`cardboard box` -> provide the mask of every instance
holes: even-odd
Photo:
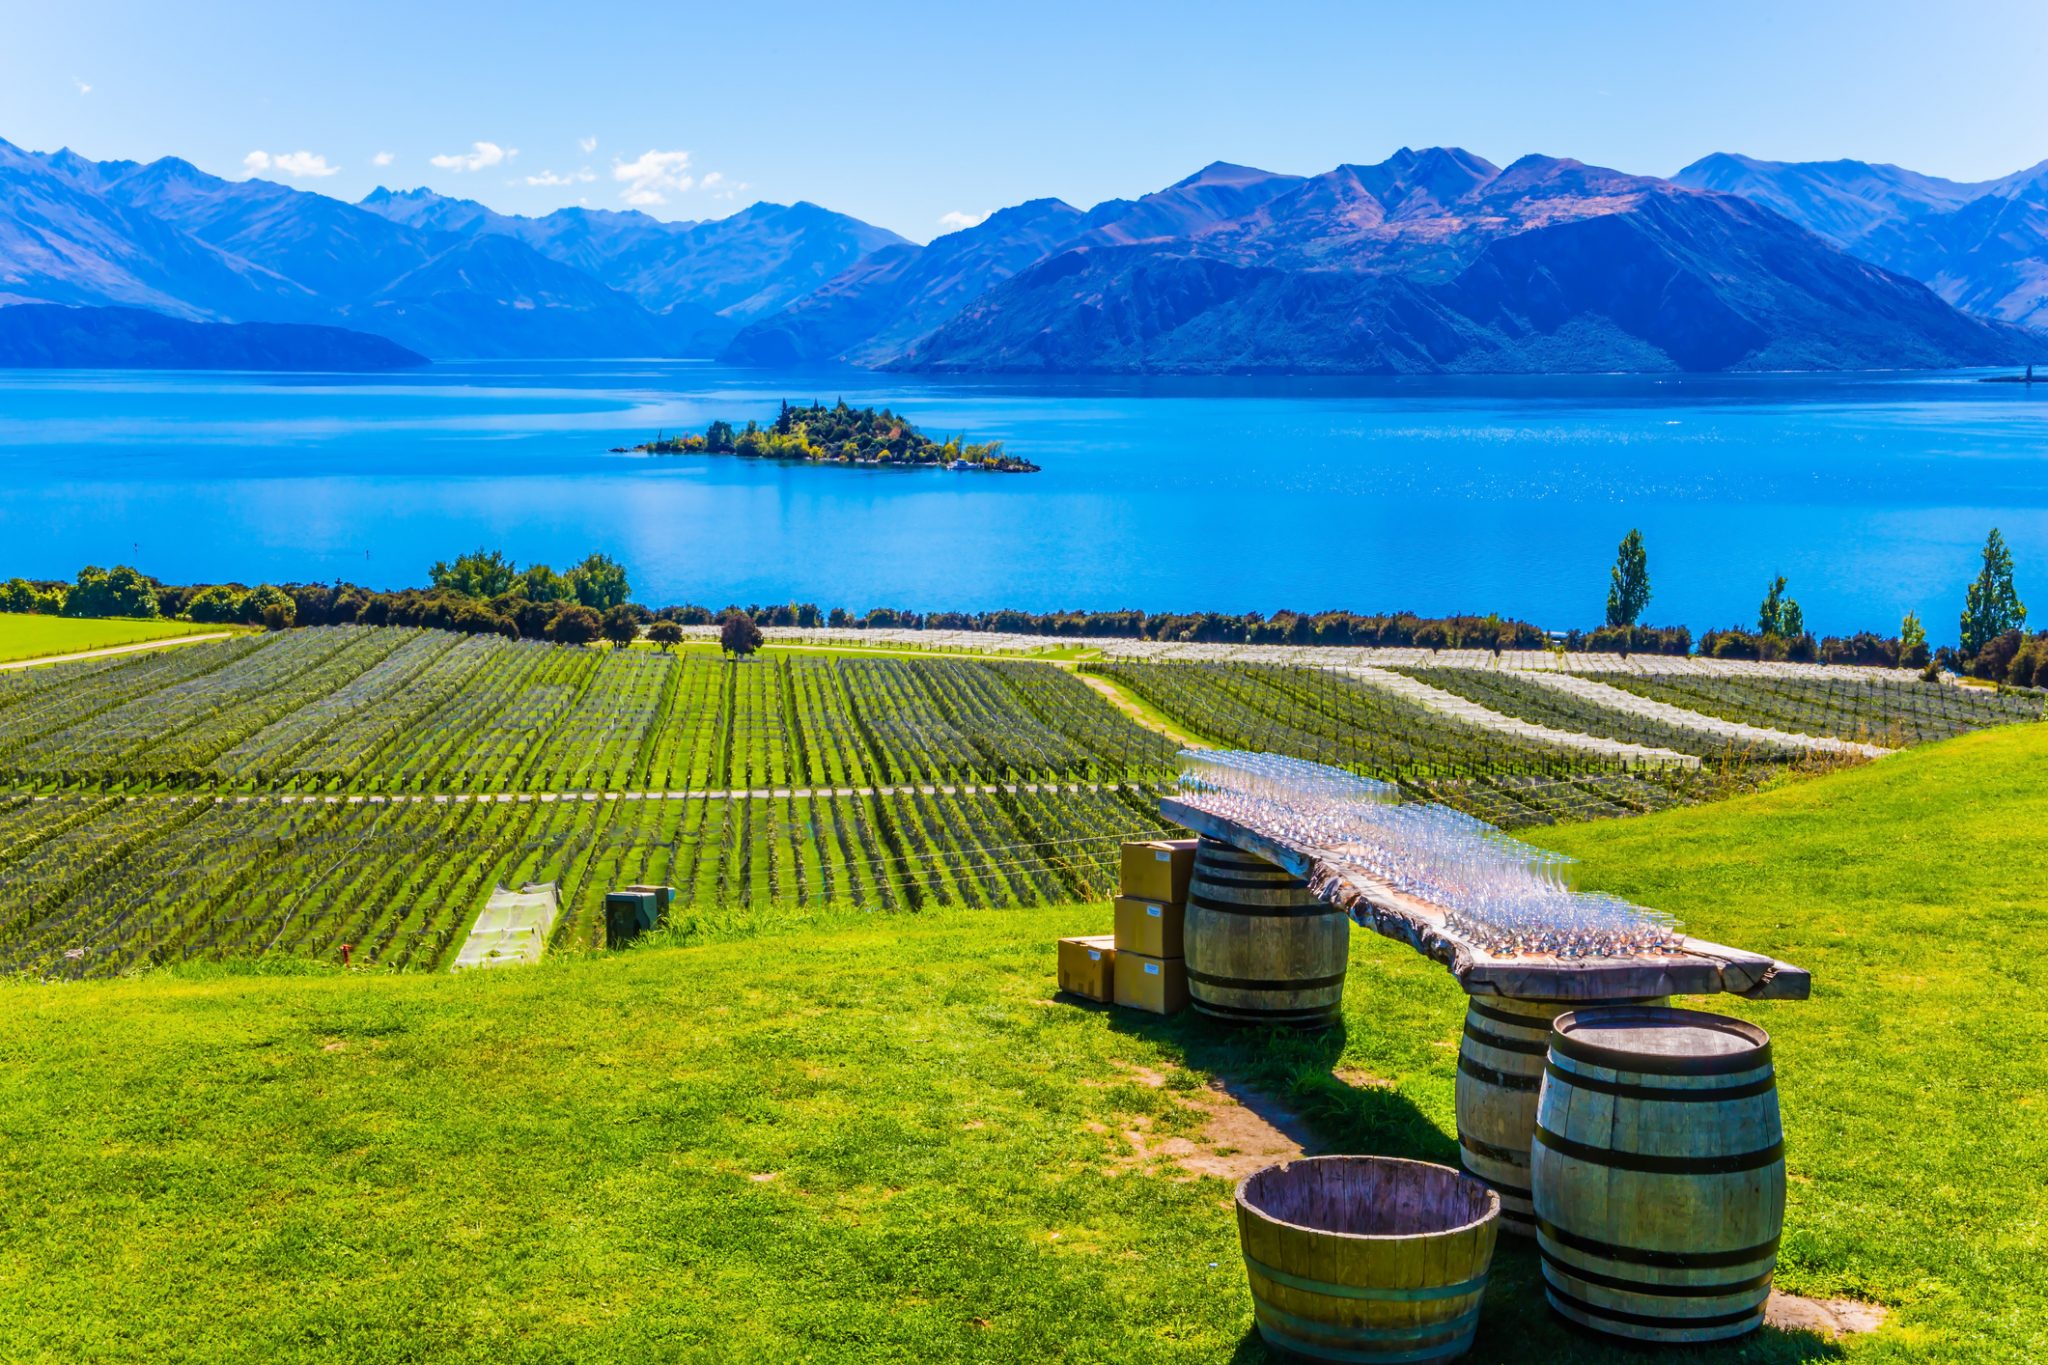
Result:
[[[1067,993],[1105,1003],[1112,1002],[1114,991],[1114,966],[1117,956],[1113,935],[1063,938],[1058,942],[1058,988]]]
[[[1120,1006],[1165,1015],[1175,1014],[1187,1006],[1188,998],[1185,962],[1177,958],[1162,959],[1118,951],[1114,966],[1114,1003]]]
[[[1198,841],[1187,839],[1127,842],[1122,845],[1120,894],[1125,897],[1181,906],[1185,901]]]
[[[1180,958],[1184,956],[1183,941],[1184,908],[1178,904],[1169,904],[1121,896],[1114,903],[1114,936],[1116,949],[1156,958]]]

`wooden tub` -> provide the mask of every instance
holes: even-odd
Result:
[[[1237,1218],[1260,1335],[1272,1348],[1311,1359],[1362,1362],[1428,1362],[1453,1360],[1471,1348],[1497,1233],[1500,1200],[1488,1187],[1447,1167],[1396,1158],[1327,1155],[1269,1167],[1243,1180],[1236,1193]]]

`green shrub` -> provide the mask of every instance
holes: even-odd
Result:
[[[2006,682],[2013,663],[2020,651],[2023,641],[2022,633],[2017,629],[2010,629],[1991,637],[1967,663],[1967,671],[1971,676],[1987,681]]]
[[[2026,641],[2016,653],[2004,681],[2016,687],[2032,687],[2048,684],[2048,633]]]
[[[152,583],[132,567],[119,565],[110,570],[88,565],[79,571],[75,584],[62,598],[62,613],[67,616],[96,618],[107,617],[156,618],[159,614],[159,605]]]
[[[296,623],[297,603],[293,596],[276,585],[264,584],[248,593],[242,600],[243,622],[250,624],[261,624],[272,630],[288,629]]]
[[[241,623],[247,619],[244,608],[248,593],[232,585],[214,585],[200,589],[186,601],[184,615],[189,620],[202,623]]]
[[[1822,662],[1877,667],[1901,667],[1903,653],[1901,641],[1867,631],[1860,631],[1849,637],[1828,636],[1820,642],[1819,655]],[[1919,645],[1923,652],[1925,647],[1923,638]]]
[[[1720,630],[1709,630],[1700,637],[1700,651],[1703,656],[1720,659],[1756,660],[1763,656],[1764,638],[1735,626]]]
[[[27,614],[38,612],[44,597],[44,592],[23,578],[15,577],[0,585],[0,612]]]

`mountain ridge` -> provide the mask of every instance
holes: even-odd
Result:
[[[884,365],[903,370],[1052,372],[1427,373],[1913,368],[2010,363],[2035,343],[2017,330],[1963,315],[1913,280],[1854,258],[1754,201],[1554,157],[1527,155],[1502,169],[1457,148],[1403,149],[1376,166],[1344,165],[1300,181],[1240,216],[1177,239],[1125,244],[1078,240],[1001,282]]]
[[[533,357],[598,355],[711,356],[746,321],[800,297],[878,246],[902,242],[897,235],[811,204],[752,206],[722,221],[665,224],[644,214],[570,208],[533,220],[427,191],[374,191],[359,204],[269,181],[216,177],[177,157],[96,163],[69,150],[34,154],[0,139],[0,302],[142,307],[189,321],[248,321],[369,327],[403,346],[445,357]],[[502,246],[465,247],[488,236]]]
[[[1716,152],[1685,167],[1673,177],[1674,183],[1739,195],[1763,205],[1855,255],[1924,282],[1946,301],[1970,312],[2030,327],[2048,326],[2048,161],[1984,182],[1954,182],[1893,165],[1844,159],[1824,162],[1780,162]]]
[[[135,369],[385,372],[426,365],[428,358],[376,335],[335,327],[302,324],[194,322],[143,309],[35,304],[0,308],[0,368]]]
[[[2037,359],[2043,338],[2006,323],[2048,323],[2048,164],[1972,185],[1864,162],[1780,163],[1715,153],[1666,180],[1534,153],[1500,167],[1460,147],[1401,148],[1378,163],[1345,163],[1308,177],[1218,160],[1151,193],[1080,208],[1055,198],[1030,199],[923,245],[808,201],[754,203],[724,219],[666,222],[636,211],[571,206],[531,218],[429,190],[377,187],[355,203],[265,180],[217,178],[181,159],[94,162],[69,150],[33,154],[0,140],[0,302],[147,308],[189,322],[252,321],[343,326],[441,357],[719,356],[735,363],[992,370],[1350,372],[1949,367]]]

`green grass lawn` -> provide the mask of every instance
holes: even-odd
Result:
[[[1319,1148],[1454,1160],[1451,1095],[1462,999],[1444,972],[1395,944],[1355,935],[1344,1029],[1315,1037],[1272,1037],[1053,1002],[1053,938],[1107,927],[1104,908],[850,919],[689,948],[660,947],[468,976],[182,974],[76,986],[0,985],[0,1360],[1260,1360],[1225,1184],[1160,1160],[1132,1165],[1127,1129],[1197,1139],[1200,1121],[1181,1101],[1214,1079],[1279,1097],[1305,1119]],[[1586,862],[1587,880],[1677,911],[1696,934],[1791,958],[1815,972],[1813,1000],[1728,1007],[1772,1029],[1780,1066],[1792,1190],[1779,1286],[1808,1296],[1866,1296],[1894,1310],[1884,1330],[1840,1344],[1780,1333],[1675,1360],[2022,1360],[2047,1356],[2048,1023],[2041,1014],[2048,726],[1976,735],[1716,806],[1543,833]],[[1511,1246],[1498,1257],[1474,1361],[1642,1361],[1565,1333],[1541,1305],[1533,1254]]]
[[[85,619],[11,613],[0,613],[0,662],[67,654],[193,634],[209,634],[237,628],[161,619]]]

